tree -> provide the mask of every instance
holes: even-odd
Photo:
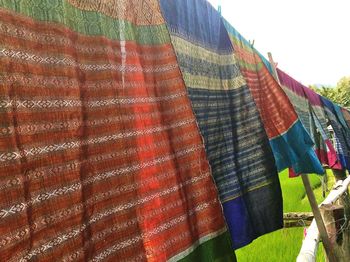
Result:
[[[337,84],[336,91],[335,89],[336,95],[337,103],[345,107],[350,108],[350,76],[346,77],[341,78]]]
[[[338,104],[344,107],[350,108],[350,76],[346,76],[348,77],[344,77],[339,80],[336,87],[323,86],[319,87],[315,86],[316,85],[309,86],[311,89],[323,96],[327,98],[333,102]]]

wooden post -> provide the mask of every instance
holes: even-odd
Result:
[[[333,187],[333,188],[327,197],[320,205],[320,210],[323,214],[324,222],[330,226],[335,223],[339,222],[343,222],[341,216],[344,214],[346,218],[350,217],[348,214],[350,207],[347,194],[348,187],[350,186],[350,177],[348,177],[343,181],[339,180]],[[317,247],[317,243],[320,236],[319,231],[316,225],[316,220],[314,219],[311,225],[308,229],[306,237],[304,241],[298,257],[297,262],[315,262],[315,256]],[[337,244],[333,246],[333,253],[336,257],[339,262],[346,262],[350,261],[350,230],[346,224],[341,225],[347,227],[343,230],[339,230],[343,238],[342,245]],[[336,202],[340,202],[344,206],[345,210],[345,215],[341,209],[336,210],[341,212],[337,214],[336,213],[334,218],[329,219],[329,214],[325,214],[329,208],[326,207],[335,207]],[[335,214],[331,214],[332,216]]]
[[[312,190],[308,176],[306,174],[302,174],[301,176],[310,205],[312,209],[317,226],[318,230],[319,230],[321,239],[323,243],[328,259],[331,262],[336,262],[336,260],[330,240],[327,233],[326,228],[319,209],[313,190]],[[272,55],[269,51],[268,55],[271,66],[272,66],[273,74],[277,82],[281,85],[276,68],[276,64],[273,60]]]
[[[301,227],[310,226],[311,222],[312,221],[314,217],[312,212],[291,212],[287,213],[284,213],[283,217],[284,223],[284,228],[299,227]]]
[[[271,52],[268,52],[268,55],[269,61],[272,67],[273,73],[273,75],[278,84],[281,85],[281,83],[279,79],[276,67],[276,65],[273,59],[272,54]]]
[[[343,180],[345,180],[347,178],[346,171],[345,169],[339,170],[333,169],[332,171],[335,177],[336,181]]]
[[[310,183],[308,176],[306,174],[302,174],[301,176],[306,192],[306,194],[310,203],[315,219],[320,235],[325,250],[329,261],[332,262],[336,262],[335,256],[334,255],[333,248],[327,233],[326,228],[324,223],[317,203],[312,189]]]
[[[334,186],[334,188],[320,206],[320,209],[325,222],[326,226],[328,232],[336,231],[336,239],[337,241],[334,246],[334,253],[339,262],[346,262],[350,261],[350,227],[349,229],[350,221],[349,222],[350,214],[350,200],[348,190],[350,183],[350,176],[346,177],[345,173],[345,180],[338,180]],[[340,172],[335,176],[339,178],[344,175],[344,173]],[[335,214],[334,211],[338,211]],[[332,232],[330,235],[332,236]]]
[[[322,189],[322,195],[324,199],[326,196],[326,191],[327,191],[326,187],[327,183],[325,178],[327,177],[326,173],[321,179]]]

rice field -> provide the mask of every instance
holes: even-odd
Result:
[[[295,262],[301,246],[303,238],[303,227],[295,228],[283,229],[261,237],[254,241],[249,245],[236,251],[236,254],[238,262],[257,262],[262,261],[275,262]],[[284,212],[298,212],[311,211],[311,208],[307,199],[301,178],[289,178],[287,170],[280,173],[280,179],[283,196]],[[323,198],[322,196],[321,177],[316,175],[310,175],[310,181],[314,191],[318,203],[322,202]],[[320,245],[318,252],[317,261],[324,261],[323,249]],[[334,181],[329,181],[329,189]],[[329,174],[328,178],[332,178]]]

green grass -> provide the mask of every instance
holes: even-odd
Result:
[[[272,262],[276,261],[291,262],[295,262],[301,246],[303,238],[303,228],[296,228],[282,229],[259,238],[249,245],[236,251],[236,254],[238,262],[252,262],[267,261]],[[301,178],[302,177],[293,178],[289,178],[287,170],[280,173],[280,179],[283,196],[284,212],[296,212],[311,211],[311,208],[307,199]],[[323,200],[320,176],[314,175],[309,175],[310,181],[315,193],[316,198],[319,204]],[[324,261],[323,249],[320,245],[318,252],[317,261]],[[328,184],[331,185],[333,181],[329,181]],[[329,179],[332,176],[328,175]]]

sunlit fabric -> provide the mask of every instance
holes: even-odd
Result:
[[[0,0],[0,250],[0,261],[181,261],[230,261],[234,259],[221,206],[206,156],[204,147],[163,18],[157,0],[28,0],[14,1]]]
[[[243,36],[238,33],[227,21],[223,21],[229,33],[234,49],[235,54],[238,60],[241,71],[253,96],[255,102],[258,108],[272,148],[276,161],[277,166],[279,171],[289,167],[294,169],[296,173],[324,173],[323,169],[313,149],[313,141],[302,124],[289,99],[279,85],[275,80],[266,66],[267,62],[265,58],[264,62],[258,53]]]
[[[206,150],[231,234],[234,249],[246,245],[259,236],[282,227],[282,202],[279,181],[273,155],[256,105],[237,64],[229,37],[219,14],[205,0],[162,0],[161,5],[171,36],[183,77],[205,142]]]

